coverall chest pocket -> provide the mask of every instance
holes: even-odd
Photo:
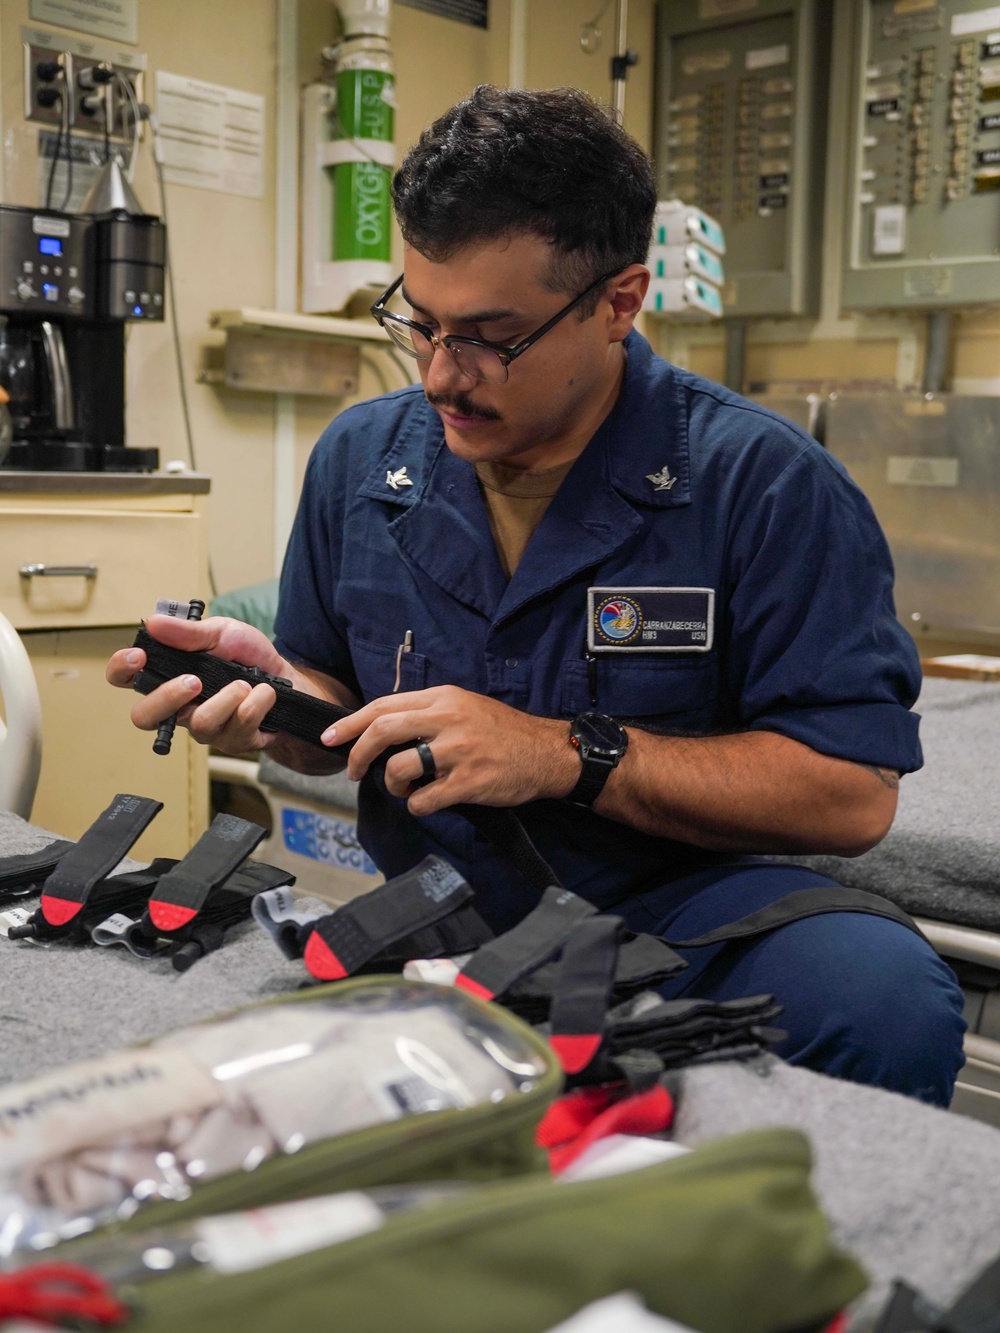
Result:
[[[642,659],[600,655],[591,665],[584,661],[571,661],[565,664],[561,696],[562,714],[568,717],[593,708],[623,721],[632,721],[651,730],[676,731],[711,729],[715,724],[718,701],[718,664],[714,655]]]
[[[396,692],[407,692],[424,688],[427,682],[428,659],[422,654],[411,651],[400,652],[400,645],[380,644],[349,634],[349,642],[353,665],[365,702]]]

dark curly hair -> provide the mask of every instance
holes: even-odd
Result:
[[[433,261],[441,262],[469,244],[480,244],[515,235],[539,235],[551,244],[554,256],[545,285],[558,292],[580,292],[600,277],[647,258],[656,199],[655,177],[648,157],[605,108],[579,89],[567,88],[540,90],[503,89],[483,84],[434,122],[407,153],[392,182],[392,197],[404,240]]]

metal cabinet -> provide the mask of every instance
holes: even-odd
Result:
[[[182,856],[207,826],[209,787],[206,752],[178,728],[170,757],[154,756],[150,737],[135,730],[129,720],[131,697],[106,685],[103,672],[109,655],[129,643],[140,620],[151,612],[158,597],[207,597],[207,478],[100,474],[0,474],[0,609],[20,632],[32,662],[42,700],[44,757],[31,821],[63,836],[78,837],[118,792],[127,791],[161,800],[165,807],[135,848],[136,857]]]

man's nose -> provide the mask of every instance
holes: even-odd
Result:
[[[426,385],[432,392],[445,393],[459,385],[466,389],[475,382],[475,378],[462,368],[453,355],[443,343],[437,343],[427,369]]]

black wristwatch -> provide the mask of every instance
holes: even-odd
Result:
[[[577,715],[571,723],[569,741],[579,752],[582,763],[582,771],[578,781],[566,799],[573,804],[590,807],[602,790],[611,772],[618,766],[628,747],[628,734],[619,723],[607,715],[595,712],[584,712]]]

